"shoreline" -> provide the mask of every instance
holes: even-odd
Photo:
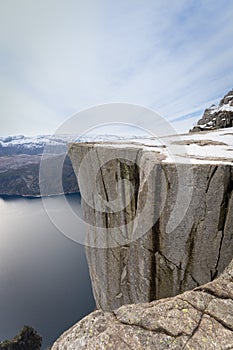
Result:
[[[63,195],[67,196],[68,195],[80,195],[80,192],[78,191],[76,192],[71,192],[55,194],[47,195],[29,195],[11,194],[0,194],[0,198],[4,200],[11,199],[36,199],[47,198],[58,197]]]

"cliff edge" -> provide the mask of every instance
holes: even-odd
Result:
[[[132,141],[82,143],[70,145],[70,156],[80,187],[84,217],[87,224],[86,251],[94,295],[98,310],[85,318],[61,336],[53,346],[51,350],[70,349],[164,349],[233,349],[233,261],[233,184],[232,129],[209,133],[192,134],[166,138],[162,140],[152,139]]]
[[[157,144],[158,140],[138,140],[134,143],[125,141],[97,143],[70,144],[70,155],[80,188],[84,218],[87,224],[86,251],[95,299],[97,307],[110,312],[124,304],[148,302],[157,299],[174,296],[209,282],[217,277],[231,261],[233,249],[232,229],[233,225],[233,175],[231,146],[227,141],[232,142],[232,138],[223,137],[221,133],[218,137],[214,133],[201,139],[184,136],[180,139],[168,138]]]

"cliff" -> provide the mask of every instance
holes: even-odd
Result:
[[[87,226],[86,251],[97,308],[104,310],[94,312],[62,335],[53,346],[52,350],[68,349],[121,349],[125,348],[144,349],[232,349],[233,314],[233,266],[231,261],[233,254],[233,175],[232,160],[233,142],[231,134],[233,129],[216,132],[191,135],[182,135],[182,138],[171,137],[160,140],[155,139],[131,141],[84,143],[70,145],[70,155],[80,188],[84,216]],[[229,264],[228,269],[220,275]]]
[[[189,150],[184,159],[183,148],[177,148],[182,143],[202,149],[214,148],[210,152],[218,158],[216,152],[224,147],[216,142],[216,134],[208,135],[208,140],[202,139],[202,145],[198,145],[198,140],[183,137],[181,141],[168,139],[175,152],[181,152],[175,161],[169,158],[168,143],[159,146],[145,140],[135,143],[124,141],[112,143],[95,143],[71,144],[70,155],[78,180],[82,197],[82,203],[85,221],[89,224],[87,230],[86,251],[97,308],[110,311],[124,304],[147,302],[157,299],[173,296],[206,283],[217,277],[229,263],[232,257],[233,247],[232,231],[233,223],[233,175],[231,154],[228,147],[225,151],[227,157],[221,161],[206,158],[201,160],[193,155],[189,159]],[[227,139],[219,136],[222,141]]]

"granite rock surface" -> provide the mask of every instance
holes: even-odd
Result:
[[[70,154],[75,173],[79,175],[78,181],[82,197],[82,204],[85,220],[89,225],[87,229],[86,251],[97,308],[107,311],[111,311],[125,304],[149,302],[153,300],[174,296],[214,280],[231,261],[233,254],[233,169],[230,163],[217,164],[184,162],[176,164],[166,160],[166,156],[152,147],[144,148],[139,145],[86,143],[71,145]]]
[[[233,349],[233,260],[229,266],[221,276],[215,280],[195,289],[176,296],[175,297],[154,301],[150,303],[142,303],[131,305],[125,305],[112,312],[105,312],[98,310],[89,315],[66,332],[54,343],[52,350],[108,350],[112,349],[117,350],[129,349],[140,350],[165,350],[163,349],[184,350],[228,350]]]

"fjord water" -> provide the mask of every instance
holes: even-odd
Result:
[[[43,337],[43,349],[50,345],[60,334],[95,308],[87,265],[83,246],[68,239],[54,226],[47,215],[40,198],[33,199],[19,198],[4,199],[0,198],[0,341],[11,338],[25,325],[29,325],[35,328]],[[67,197],[74,211],[81,215],[80,200],[80,195],[71,195]],[[63,203],[60,197],[46,198],[45,201],[54,201],[54,206],[62,219],[63,214]],[[77,229],[82,235],[86,227],[81,222]]]

